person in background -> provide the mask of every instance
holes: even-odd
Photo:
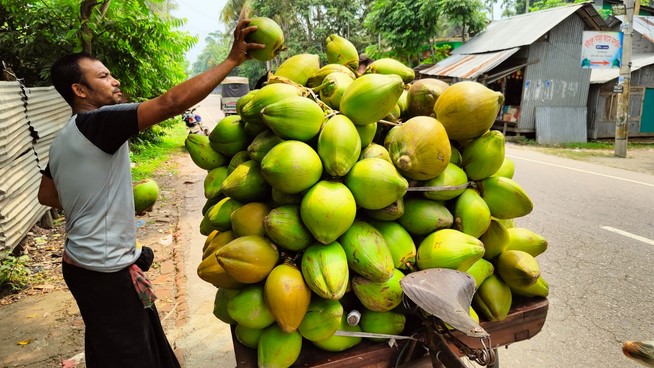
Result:
[[[357,71],[358,75],[362,75],[365,71],[367,66],[371,64],[374,61],[368,57],[366,53],[363,53],[359,54],[359,65]]]
[[[71,54],[58,59],[51,67],[52,84],[72,108],[72,115],[50,146],[49,162],[43,173],[38,194],[39,203],[64,211],[67,237],[64,246],[62,268],[64,279],[76,301],[85,324],[85,360],[88,368],[113,368],[124,367],[157,368],[181,367],[165,335],[154,302],[156,298],[144,273],[149,268],[154,256],[150,248],[138,246],[136,240],[135,212],[129,154],[128,139],[151,126],[182,113],[202,100],[236,67],[250,58],[247,51],[265,46],[245,42],[245,36],[257,29],[248,25],[249,20],[241,20],[234,31],[234,40],[230,53],[221,64],[172,88],[160,96],[140,103],[124,103],[119,83],[101,61],[88,54]]]

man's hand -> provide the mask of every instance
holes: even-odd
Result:
[[[256,43],[249,43],[245,41],[245,37],[250,33],[256,31],[257,27],[255,26],[247,26],[251,20],[248,19],[243,19],[238,23],[234,32],[234,42],[228,58],[240,65],[245,61],[251,58],[248,54],[248,50],[253,49],[261,49],[265,48],[265,45]]]

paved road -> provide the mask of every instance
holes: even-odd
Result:
[[[508,149],[506,154],[516,162],[515,180],[523,186],[534,202],[534,212],[516,221],[519,226],[527,227],[545,236],[549,242],[549,250],[539,257],[542,271],[550,286],[550,307],[547,321],[541,333],[529,341],[521,342],[501,351],[502,367],[544,367],[636,367],[640,366],[621,355],[621,341],[651,339],[654,335],[654,319],[652,315],[654,297],[652,293],[654,252],[654,228],[652,219],[654,176],[545,155],[533,151]]]
[[[184,355],[185,367],[194,368],[235,367],[236,365],[229,326],[213,316],[212,312],[216,288],[197,277],[197,267],[201,260],[201,250],[206,238],[200,234],[198,228],[202,218],[201,210],[206,201],[203,190],[203,181],[207,172],[199,168],[189,160],[181,160],[179,171],[180,179],[188,184],[183,205],[180,206],[179,227],[179,241],[183,250],[184,270],[186,277],[186,285],[185,289],[189,320],[182,328],[172,332],[172,339]],[[219,120],[223,118],[224,114],[220,109],[220,97],[216,95],[210,95],[198,105],[197,113],[202,117],[202,121],[206,128],[211,130]]]

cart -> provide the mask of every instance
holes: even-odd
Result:
[[[455,341],[457,340],[467,348],[480,351],[485,348],[493,352],[494,358],[489,367],[499,368],[498,348],[529,339],[540,332],[545,322],[549,304],[547,298],[534,297],[516,299],[506,319],[494,322],[482,321],[478,324],[490,335],[490,346],[482,346],[482,340],[465,334],[456,330],[451,331],[452,337],[442,336],[431,328],[423,328],[433,326],[426,319],[408,315],[405,331],[415,331],[413,339],[401,340],[397,341],[397,346],[391,346],[386,342],[375,343],[365,339],[356,346],[342,352],[325,352],[308,343],[304,344],[300,356],[292,367],[339,368],[389,368],[393,367],[420,368],[439,367],[436,357],[443,352],[456,360],[465,355]],[[243,345],[236,339],[232,327],[232,337],[237,365],[237,368],[257,368],[257,351]],[[455,365],[444,365],[447,367]]]

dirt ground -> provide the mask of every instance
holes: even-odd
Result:
[[[25,289],[15,292],[7,288],[0,289],[0,367],[24,367],[37,368],[60,367],[62,362],[66,362],[67,366],[83,368],[83,323],[77,307],[68,291],[61,275],[61,256],[64,237],[62,216],[54,221],[55,226],[49,230],[36,225],[21,244],[22,252],[30,257],[28,265],[32,273],[31,283]],[[179,249],[180,215],[189,183],[179,179],[184,176],[179,170],[201,170],[187,163],[191,160],[185,153],[179,152],[154,177],[161,189],[161,197],[151,212],[137,218],[139,241],[155,250],[155,263],[147,275],[152,280],[159,298],[157,304],[164,327],[168,331],[181,327],[186,321],[186,302],[181,291],[184,285],[183,252]],[[536,150],[546,153],[654,175],[654,149],[646,148],[629,150],[627,158],[618,158],[609,150],[599,151],[567,150],[520,145],[509,143],[510,148]]]
[[[55,220],[52,230],[35,226],[20,244],[19,249],[29,257],[28,266],[32,273],[32,283],[17,293],[6,286],[0,290],[0,367],[60,367],[62,361],[67,361],[70,367],[85,367],[83,360],[83,323],[77,307],[63,280],[61,272],[61,262],[64,233],[63,216]],[[160,197],[152,211],[137,217],[137,235],[140,243],[154,249],[155,261],[147,275],[154,285],[158,299],[156,303],[165,329],[169,331],[183,323],[185,316],[183,293],[178,293],[184,274],[181,269],[181,250],[177,247],[179,207],[183,200],[186,183],[178,179],[180,167],[189,167],[188,162],[180,163],[190,158],[181,151],[153,177],[160,186]]]

